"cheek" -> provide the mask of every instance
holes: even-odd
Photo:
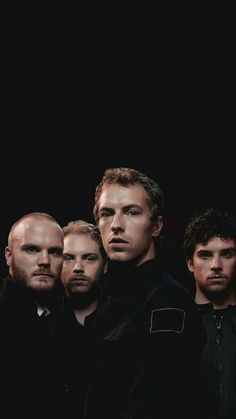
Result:
[[[208,268],[208,264],[198,263],[195,264],[195,269],[200,272],[203,271],[207,270]]]
[[[207,276],[209,275],[210,271],[209,267],[207,265],[203,265],[201,264],[196,266],[195,273],[198,278],[199,283],[200,282],[202,282],[204,283]]]
[[[63,266],[62,269],[61,275],[61,279],[63,282],[67,280],[66,277],[67,279],[67,277],[70,273],[72,269],[72,266],[70,266],[66,265],[68,266]]]
[[[61,269],[62,269],[63,265],[63,260],[59,260],[55,261],[54,265],[58,270]]]
[[[132,237],[140,247],[149,243],[153,240],[152,230],[151,228],[146,226],[141,226],[136,225],[132,226]]]
[[[96,276],[101,276],[103,273],[103,264],[102,264],[98,266],[97,265],[95,272]]]
[[[88,266],[87,265],[86,270],[89,275],[90,276],[94,278],[98,277],[101,273],[101,272],[98,266],[90,266],[92,265]]]
[[[145,224],[138,223],[134,223],[131,227],[133,231],[133,233],[137,235],[137,236],[141,236],[147,239],[152,237],[153,230],[153,226],[149,223],[150,224],[145,223]]]
[[[61,276],[61,281],[63,285],[67,285],[69,277]]]
[[[110,231],[110,227],[107,222],[106,224],[104,223],[103,223],[99,225],[99,229],[102,236],[103,236],[107,235]]]
[[[226,263],[225,266],[225,271],[226,269],[229,273],[234,275],[235,277],[236,275],[236,262],[232,263]]]
[[[192,264],[191,262],[189,265],[189,269],[192,273],[197,274],[198,274],[198,275],[203,273],[203,272],[208,270],[208,264],[201,263],[203,262],[201,261],[199,262],[198,260],[194,260]]]

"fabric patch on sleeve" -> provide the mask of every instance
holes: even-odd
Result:
[[[185,311],[181,309],[175,308],[164,308],[160,309],[152,310],[151,315],[150,333],[163,332],[169,332],[182,333],[184,329],[185,315]]]

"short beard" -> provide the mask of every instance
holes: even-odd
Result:
[[[86,307],[96,300],[98,298],[99,292],[99,286],[98,284],[94,284],[94,285],[88,292],[84,293],[74,292],[76,293],[70,293],[66,292],[68,298],[70,302],[70,306],[73,308],[79,308],[81,309]]]
[[[28,288],[28,285],[26,272],[15,263],[14,258],[12,261],[11,269],[10,273],[13,280],[16,284],[23,287]]]
[[[52,295],[52,291],[55,286],[48,289],[35,288],[30,285],[29,286],[28,277],[24,269],[23,269],[18,265],[15,262],[13,258],[11,268],[11,273],[10,273],[13,280],[19,291],[20,291],[26,295],[32,297],[37,301],[43,301],[47,300],[49,295],[51,296]]]
[[[207,289],[202,290],[202,291],[209,301],[215,302],[220,301],[218,302],[226,300],[231,293],[233,288],[232,285],[230,288],[229,286],[224,289],[219,291],[220,290],[205,290]]]

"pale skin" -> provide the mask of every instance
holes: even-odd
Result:
[[[196,297],[195,299],[198,304],[202,304],[212,302],[214,309],[226,308],[227,306],[236,304],[236,299],[233,287],[236,280],[236,244],[234,240],[228,239],[226,240],[219,237],[212,237],[205,245],[201,244],[197,244],[192,259],[187,261],[188,270],[193,273],[196,283]]]
[[[148,194],[142,186],[138,184],[124,186],[118,184],[104,184],[102,192],[99,201],[99,206],[98,215],[99,219],[98,223],[104,247],[107,254],[111,261],[122,262],[131,262],[134,267],[141,265],[147,260],[155,258],[155,249],[154,238],[159,235],[163,225],[162,217],[159,217],[154,223],[151,219],[151,211],[148,202]]]
[[[64,239],[64,262],[61,276],[61,280],[69,297],[81,294],[87,294],[91,291],[101,278],[105,272],[106,268],[98,243],[88,234],[69,233]],[[84,324],[85,317],[96,309],[97,305],[97,298],[85,307],[76,309],[74,307],[74,312],[78,321],[82,324]]]
[[[20,282],[27,288],[38,293],[52,290],[60,276],[63,260],[63,234],[59,226],[55,223],[42,217],[37,217],[31,216],[23,220],[15,228],[11,235],[8,245],[5,249],[5,255],[6,261],[10,274],[16,282]]]

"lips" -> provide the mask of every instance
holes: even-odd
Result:
[[[54,275],[50,272],[41,271],[37,271],[33,273],[33,276],[44,276],[53,277]]]
[[[115,243],[113,244],[125,243],[129,243],[125,240],[120,238],[113,238],[109,241],[109,244]]]
[[[225,276],[223,275],[216,275],[208,277],[208,279],[213,280],[221,279],[225,279]]]
[[[82,275],[78,276],[75,276],[70,279],[70,282],[86,281],[88,281],[87,277]]]
[[[212,277],[208,277],[208,283],[211,284],[219,284],[223,283],[222,284],[226,282],[227,280],[228,279],[224,276],[210,276]]]

